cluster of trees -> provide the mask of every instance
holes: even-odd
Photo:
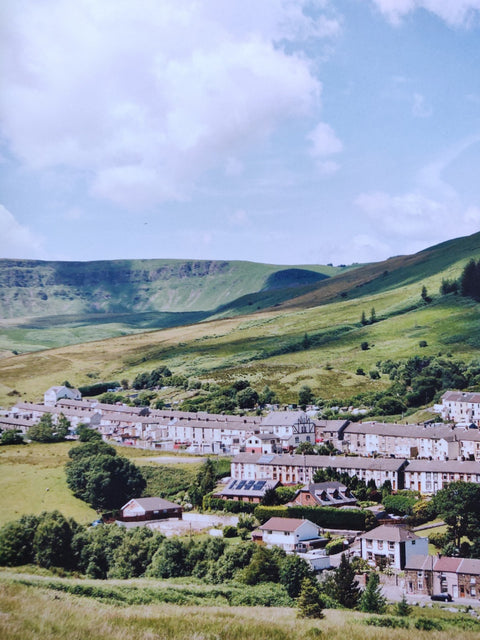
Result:
[[[172,373],[167,366],[162,366],[153,370],[149,373],[144,372],[137,375],[134,379],[132,385],[133,388],[138,390],[143,389],[152,389],[155,387],[160,387],[166,384],[170,386],[172,375]]]
[[[70,459],[66,465],[66,474],[67,484],[75,496],[86,502],[95,509],[106,511],[118,509],[130,499],[134,497],[139,497],[147,484],[139,468],[126,458],[119,456],[113,447],[103,442],[94,439],[72,449],[68,453]]]
[[[472,298],[477,301],[480,301],[480,260],[476,261],[472,258],[465,266],[459,279],[455,280],[443,279],[440,289],[440,294],[445,295],[452,293],[459,293],[463,296]]]
[[[71,425],[69,420],[61,413],[55,423],[51,413],[44,413],[37,424],[30,426],[26,436],[31,440],[43,443],[51,443],[64,441],[69,431]]]
[[[388,376],[392,384],[384,391],[363,392],[346,399],[333,398],[327,401],[318,398],[317,402],[322,409],[322,418],[339,417],[331,408],[341,405],[364,406],[372,407],[368,413],[361,416],[341,415],[352,420],[364,418],[368,415],[396,415],[410,411],[435,400],[447,389],[463,389],[480,385],[480,361],[474,360],[469,363],[449,357],[437,356],[420,356],[416,355],[408,359],[395,361],[390,359],[376,362],[376,377],[380,377],[380,373]]]
[[[192,398],[187,399],[181,404],[181,409],[185,411],[206,411],[212,413],[233,413],[237,410],[253,409],[258,406],[260,407],[276,402],[276,394],[266,385],[261,392],[256,391],[250,384],[248,380],[240,379],[229,385],[218,385],[211,383],[207,383],[201,386],[202,390],[207,393],[200,394]]]
[[[38,515],[29,515],[4,525],[0,531],[0,566],[13,566],[33,564],[49,569],[59,568],[80,573],[94,579],[116,578],[125,579],[147,576],[158,578],[170,578],[192,576],[214,585],[234,581],[248,585],[267,583],[280,584],[291,599],[297,600],[300,615],[320,617],[324,602],[349,608],[359,607],[363,611],[381,612],[385,602],[378,586],[378,579],[371,578],[363,595],[355,578],[355,569],[343,554],[340,564],[321,585],[317,582],[308,564],[299,555],[288,555],[278,547],[270,549],[251,543],[232,545],[217,537],[204,540],[169,538],[143,527],[128,529],[115,525],[83,526],[55,511]]]
[[[20,433],[13,429],[8,429],[2,432],[1,431],[0,441],[0,445],[12,445],[25,444],[25,441]]]
[[[453,555],[467,557],[480,558],[480,485],[469,482],[458,481],[450,483],[436,494],[431,501],[430,509],[431,513],[440,516],[448,526],[447,533],[444,539],[442,552],[446,555]],[[463,540],[466,536],[470,541]]]

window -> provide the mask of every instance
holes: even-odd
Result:
[[[366,547],[368,548],[372,548],[372,541],[371,539],[367,539],[366,542]]]
[[[379,540],[378,542],[377,540],[377,547],[379,550],[383,549],[383,541]]]
[[[395,543],[391,541],[390,542],[389,540],[388,545],[389,550],[394,550],[395,548]]]
[[[417,585],[419,590],[423,590],[424,586],[423,588],[423,581],[419,580]]]

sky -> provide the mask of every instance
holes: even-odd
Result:
[[[0,257],[54,260],[87,260],[145,258],[244,260],[277,264],[345,264],[374,261],[415,252],[446,240],[480,231],[480,0],[2,0],[0,20]]]

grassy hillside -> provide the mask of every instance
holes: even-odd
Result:
[[[49,262],[18,260],[0,260],[0,352],[30,351],[159,328],[163,328],[198,322],[217,315],[233,315],[274,305],[294,296],[310,291],[315,284],[343,269],[329,266],[287,267],[234,261],[136,260],[93,262]]]
[[[298,619],[294,608],[266,607],[223,607],[220,598],[217,606],[199,606],[158,603],[158,596],[169,587],[164,581],[138,580],[122,585],[112,585],[112,581],[63,580],[37,576],[17,575],[11,571],[1,571],[0,576],[0,635],[5,640],[22,640],[27,637],[43,640],[68,637],[80,640],[100,637],[106,640],[123,640],[127,638],[169,640],[305,640],[315,638],[327,638],[331,640],[385,640],[393,638],[408,640],[415,638],[431,637],[437,640],[447,640],[454,637],[460,640],[472,640],[478,636],[478,622],[463,614],[442,611],[438,608],[427,610],[415,607],[407,622],[412,627],[408,629],[392,629],[367,626],[364,621],[371,616],[357,612],[334,610],[326,610],[324,620]],[[109,594],[138,590],[137,601],[145,604],[119,605]],[[442,630],[426,632],[419,631],[413,626],[419,616],[434,620]],[[193,594],[202,592],[198,585],[173,585],[169,588],[177,591],[181,600],[181,592]],[[94,591],[99,597],[86,597],[63,591],[70,583],[72,592],[78,584],[78,592]],[[210,587],[210,591],[222,591],[217,587]]]
[[[14,401],[8,394],[15,389],[25,398],[40,398],[45,389],[68,378],[72,384],[81,385],[90,382],[92,378],[110,380],[132,377],[166,363],[173,372],[213,380],[247,376],[257,388],[268,384],[281,393],[283,401],[295,401],[301,384],[310,384],[317,396],[342,398],[367,389],[382,388],[390,384],[386,375],[377,380],[355,374],[359,366],[367,372],[380,360],[406,358],[416,354],[452,356],[469,360],[477,358],[480,345],[480,305],[469,299],[454,295],[442,296],[438,293],[442,278],[458,277],[469,257],[480,257],[480,234],[449,242],[412,256],[403,257],[345,272],[315,286],[315,290],[283,304],[251,314],[116,338],[0,359],[0,404],[7,405]],[[377,323],[364,326],[359,322],[363,311],[368,316],[375,307]],[[423,284],[427,287],[431,301],[428,305],[420,298]],[[306,332],[309,338],[309,346],[306,350],[302,344]],[[366,340],[371,347],[363,352],[359,346]],[[420,349],[419,341],[427,341],[427,346]]]

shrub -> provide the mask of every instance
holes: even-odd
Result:
[[[226,538],[231,538],[236,536],[238,532],[237,527],[230,525],[225,525],[223,529],[223,537]]]
[[[434,630],[442,630],[443,626],[440,621],[429,618],[424,617],[420,617],[416,620],[414,625],[416,629],[421,630],[427,631]]]
[[[368,350],[369,348],[369,343],[367,341],[363,341],[360,346],[361,346],[361,350]]]
[[[401,628],[409,628],[409,624],[407,620],[390,616],[373,616],[365,620],[365,624],[372,626],[378,627]]]
[[[427,341],[425,340],[421,340],[419,343],[419,347],[422,348],[428,347],[427,346]]]

